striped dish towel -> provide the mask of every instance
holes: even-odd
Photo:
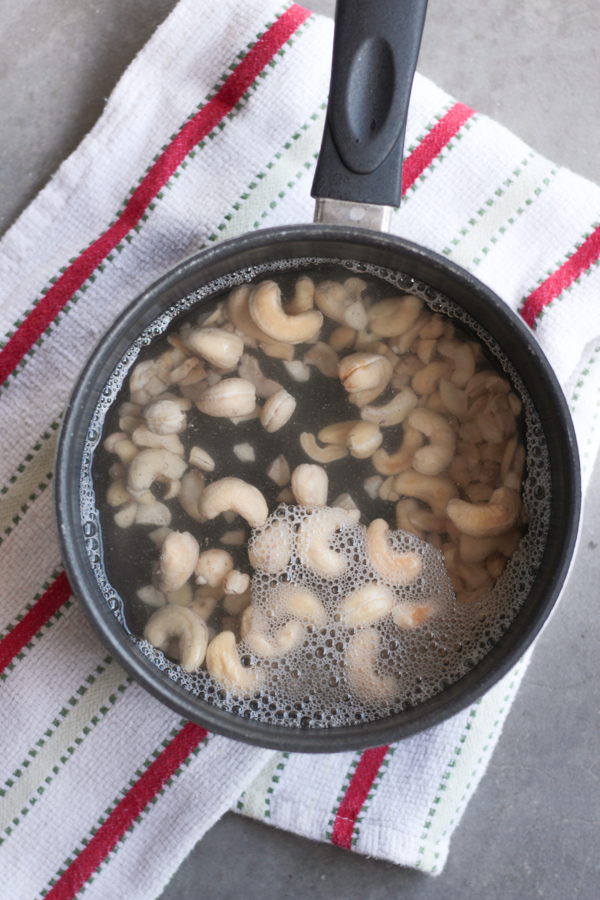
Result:
[[[432,730],[398,744],[364,752],[312,757],[282,754],[234,743],[186,722],[151,698],[108,656],[73,598],[61,565],[52,514],[52,470],[57,431],[74,379],[97,340],[138,291],[192,251],[255,228],[312,219],[310,188],[323,125],[331,54],[332,22],[275,0],[182,0],[117,85],[98,124],[0,243],[0,358],[2,454],[0,460],[0,661],[2,728],[0,736],[0,864],[4,892],[14,900],[73,898],[84,888],[88,900],[127,895],[132,900],[155,897],[203,833],[229,808],[303,835],[430,872],[442,870],[453,831],[488,762],[527,663],[527,658],[476,705]],[[600,189],[540,157],[504,129],[457,102],[423,78],[416,77],[407,131],[404,205],[393,221],[393,231],[430,247],[475,272],[530,324],[558,373],[573,412],[582,450],[584,487],[598,448],[597,411],[599,392]]]

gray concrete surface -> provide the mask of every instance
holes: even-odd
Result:
[[[596,471],[587,505],[580,545],[564,600],[541,639],[490,767],[454,837],[447,869],[436,879],[304,840],[229,814],[201,841],[161,896],[163,900],[233,900],[250,892],[262,898],[402,898],[421,900],[475,895],[484,900],[542,897],[551,900],[595,900],[600,891],[600,762],[598,751],[600,725],[599,626],[597,611],[600,577],[600,471]],[[498,119],[547,156],[599,182],[600,9],[597,0],[581,0],[576,6],[557,0],[431,0],[419,69],[461,100]],[[0,232],[9,226],[100,115],[106,98],[131,59],[176,3],[165,0],[0,0]],[[331,14],[334,0],[315,0],[311,8]]]

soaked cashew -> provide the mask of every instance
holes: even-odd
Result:
[[[284,366],[289,375],[297,382],[305,382],[309,380],[311,372],[310,368],[301,361],[299,360],[293,360],[289,362],[284,360]]]
[[[215,463],[213,459],[205,450],[195,445],[190,451],[189,460],[190,465],[192,465],[204,471],[209,472],[213,471],[215,467]]]
[[[412,295],[390,300],[384,300],[374,304],[368,311],[369,326],[374,333],[382,337],[395,337],[404,333],[415,323],[423,308],[423,302],[418,298]]]
[[[248,552],[250,562],[253,567],[262,569],[269,573],[275,573],[286,567],[290,560],[292,549],[292,538],[289,526],[285,519],[276,519],[261,531],[253,535],[249,543]]]
[[[339,325],[331,334],[329,338],[329,346],[338,354],[345,350],[350,348],[354,344],[356,337],[356,331],[348,326],[344,325]]]
[[[402,629],[413,629],[418,627],[423,624],[437,612],[437,606],[431,602],[414,603],[402,602],[396,605],[392,611],[392,617],[396,625]]]
[[[256,458],[254,449],[250,443],[246,442],[244,443],[234,445],[232,449],[235,456],[242,462],[254,462]]]
[[[469,344],[451,339],[443,338],[438,342],[437,349],[440,355],[451,360],[454,365],[454,370],[450,376],[450,380],[459,388],[464,388],[472,377],[475,371],[475,360],[473,353]]]
[[[300,436],[300,444],[305,453],[316,462],[327,463],[339,460],[347,456],[348,452],[347,448],[336,444],[330,444],[325,447],[319,446],[315,437],[312,433],[304,432]]]
[[[296,401],[294,397],[285,390],[281,389],[269,397],[265,403],[260,418],[261,423],[267,432],[272,433],[280,429],[287,423],[294,413],[296,406]]]
[[[255,669],[242,666],[236,645],[235,636],[232,631],[223,631],[217,634],[209,644],[206,654],[206,665],[209,672],[217,682],[234,695],[243,694],[254,691],[262,682],[262,673]]]
[[[278,285],[272,281],[264,281],[253,290],[249,298],[248,305],[252,319],[259,328],[273,339],[280,342],[293,344],[305,342],[316,335],[321,327],[323,319],[321,313],[313,309],[294,315],[287,315],[282,308],[281,297],[281,292]]]
[[[135,523],[142,525],[165,526],[170,525],[172,516],[169,508],[163,503],[156,501],[151,504],[134,504]],[[123,507],[115,517],[115,521],[120,524],[116,517],[126,510],[130,510],[130,507]]]
[[[378,496],[379,489],[384,479],[379,475],[371,476],[363,481],[363,488],[369,497],[374,501]]]
[[[177,434],[171,434],[159,435],[152,431],[145,425],[141,423],[133,432],[131,436],[132,441],[136,446],[151,449],[163,449],[183,458],[185,453],[184,447],[180,439]]]
[[[249,306],[249,300],[252,289],[250,286],[245,284],[240,286],[232,291],[229,296],[227,303],[227,314],[229,319],[242,334],[256,341],[262,341],[267,342],[271,341],[271,337],[261,330],[255,323],[250,315]]]
[[[295,354],[295,350],[294,345],[268,340],[270,341],[261,341],[259,344],[260,349],[269,357],[285,361],[293,361]]]
[[[425,539],[425,533],[413,522],[412,515],[420,509],[418,502],[412,498],[406,498],[396,503],[396,523],[397,529],[409,532],[415,535],[421,539]]]
[[[416,394],[428,396],[435,392],[441,379],[448,378],[452,365],[444,361],[434,361],[417,372],[413,377],[411,384],[413,390]]]
[[[248,589],[241,593],[226,594],[223,600],[223,607],[228,614],[232,616],[238,616],[250,605],[251,599],[251,591],[248,586]]]
[[[448,503],[458,497],[458,490],[452,481],[440,475],[435,476],[418,473],[412,469],[408,469],[396,476],[395,483],[395,488],[400,496],[406,496],[421,500],[428,504],[437,515],[445,515]]]
[[[367,552],[371,563],[375,571],[390,581],[397,584],[406,584],[417,578],[422,569],[422,561],[418,554],[412,551],[401,551],[393,549],[388,537],[389,528],[387,522],[382,519],[376,519],[370,523],[367,529]]]
[[[234,568],[234,563],[232,557],[227,551],[220,549],[213,549],[202,552],[199,556],[194,572],[197,585],[207,584],[212,587],[216,587],[222,585],[225,578]]]
[[[318,512],[309,517],[302,523],[297,540],[298,551],[303,564],[316,573],[327,578],[337,577],[345,572],[347,565],[347,560],[329,545],[336,531],[344,526],[355,526],[355,519],[346,512],[340,509],[329,508]]]
[[[296,315],[311,309],[314,307],[314,301],[315,285],[312,279],[306,276],[302,276],[295,282],[294,294],[292,298],[286,305],[285,311],[289,315]]]
[[[292,616],[299,618],[308,624],[322,626],[326,624],[327,618],[326,613],[321,603],[315,594],[306,588],[296,585],[282,585],[272,599],[266,614],[276,619]]]
[[[127,486],[129,492],[135,499],[143,496],[150,488],[155,481],[159,480],[168,484],[180,479],[188,468],[187,463],[178,456],[164,449],[148,449],[138,453],[129,466]]]
[[[346,666],[345,673],[348,684],[353,694],[363,700],[380,705],[393,702],[398,695],[398,685],[396,679],[390,675],[381,675],[377,673],[376,668],[381,646],[381,637],[374,627],[359,630],[349,641],[346,653]]]
[[[344,387],[350,393],[377,388],[384,378],[390,363],[386,358],[378,354],[362,353],[356,353],[344,357],[339,364],[338,373]]]
[[[194,572],[199,556],[199,546],[195,538],[188,532],[179,532],[173,531],[167,535],[161,548],[156,575],[156,586],[163,592],[168,594],[181,588]]]
[[[158,591],[153,585],[146,585],[137,589],[136,596],[144,603],[152,607],[158,608],[166,605],[167,601],[166,595],[162,592]]]
[[[187,426],[186,414],[179,406],[178,404],[170,400],[158,399],[148,404],[144,409],[143,414],[144,420],[149,430],[158,435],[178,434],[185,430]]]
[[[196,399],[195,404],[201,412],[214,417],[238,417],[252,414],[256,405],[256,390],[254,385],[248,380],[241,378],[229,378],[219,382],[208,388]]]
[[[417,396],[410,387],[406,387],[386,404],[378,407],[368,405],[363,408],[360,417],[366,421],[377,423],[381,427],[388,427],[399,424],[404,421],[407,415],[416,407],[418,400]]]
[[[223,580],[223,587],[226,593],[230,595],[236,594],[239,595],[245,594],[249,590],[250,584],[250,577],[247,573],[243,573],[234,569],[228,573]]]
[[[346,492],[340,495],[331,503],[331,507],[343,509],[357,521],[360,519],[360,511],[349,493]]]
[[[167,387],[166,382],[158,375],[161,371],[161,367],[157,360],[149,360],[140,363],[133,368],[129,377],[130,398],[133,403],[143,406],[147,403],[154,397],[162,393]]]
[[[347,443],[351,455],[357,459],[365,459],[373,455],[375,451],[379,448],[383,440],[383,436],[377,425],[371,422],[360,422],[349,432]]]
[[[204,478],[201,472],[193,468],[182,477],[179,493],[179,500],[185,512],[196,521],[201,521],[201,517],[199,511],[199,504],[200,498],[204,490],[205,482]]]
[[[230,370],[236,367],[244,350],[244,342],[238,335],[230,333],[222,329],[210,328],[194,328],[182,334],[183,343],[191,350],[212,365],[219,369]]]
[[[318,439],[324,443],[329,444],[335,444],[346,448],[349,435],[356,425],[360,424],[360,420],[352,420],[350,421],[334,423],[323,428],[318,433]]]
[[[517,522],[521,511],[521,500],[517,491],[506,487],[500,487],[493,492],[488,503],[472,504],[456,499],[451,500],[447,506],[447,515],[461,533],[474,537],[495,537],[504,534],[512,529]]]
[[[291,475],[288,463],[285,457],[281,454],[268,465],[266,472],[267,476],[280,487],[283,487],[289,483]]]
[[[256,396],[262,399],[267,399],[276,393],[282,390],[282,385],[278,382],[264,376],[256,357],[249,354],[243,354],[240,365],[238,369],[238,373],[240,377],[254,384],[256,391]]]
[[[342,284],[334,281],[326,281],[317,285],[315,289],[314,299],[316,305],[322,314],[344,326],[349,326],[345,318],[345,314],[349,307],[351,307],[355,301]]]
[[[208,632],[205,621],[190,609],[180,606],[167,605],[161,608],[149,619],[144,630],[144,638],[155,647],[164,651],[170,646],[173,640],[177,640],[179,661],[184,670],[191,673],[198,670],[205,658],[208,644]]]
[[[390,589],[375,583],[362,586],[345,597],[340,606],[341,620],[346,627],[356,627],[366,625],[371,625],[383,618],[391,611],[394,601],[394,597]]]
[[[262,494],[257,488],[238,478],[232,477],[226,477],[210,484],[205,489],[199,501],[199,512],[204,520],[213,519],[220,514],[229,510],[233,511],[244,518],[253,527],[259,527],[265,523],[268,516],[268,509],[267,504]]]
[[[189,607],[192,602],[192,587],[189,581],[173,591],[170,591],[164,594],[168,603],[174,605]]]
[[[302,464],[294,469],[291,479],[291,488],[298,503],[303,506],[312,507],[323,507],[327,504],[328,477],[326,471],[320,466],[309,464]]]
[[[364,389],[350,392],[348,398],[350,402],[361,408],[371,404],[386,388],[390,380],[393,373],[393,367],[390,361],[385,357],[381,357],[382,361],[381,366],[382,377],[378,385],[372,388]]]
[[[302,638],[305,628],[303,624],[295,620],[291,620],[276,630],[274,634],[268,634],[266,630],[267,623],[262,619],[265,619],[249,606],[244,612],[244,617],[249,623],[249,627],[243,636],[245,642],[253,653],[259,656],[274,658],[282,656],[293,648]],[[248,613],[252,614],[247,617]]]
[[[456,436],[447,419],[431,410],[420,408],[412,411],[407,418],[408,425],[412,428],[423,433],[429,440],[428,446],[422,447],[414,453],[412,465],[416,472],[428,475],[439,475],[449,464],[453,458],[456,448]]]
[[[304,356],[303,361],[305,365],[315,365],[320,372],[327,377],[337,377],[340,360],[338,354],[327,344],[323,342],[317,342]]]
[[[405,423],[403,430],[403,439],[399,448],[395,453],[391,454],[382,449],[377,450],[373,457],[373,464],[376,470],[381,474],[387,476],[397,474],[411,467],[414,454],[423,445],[423,434]]]

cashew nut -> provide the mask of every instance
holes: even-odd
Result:
[[[383,436],[377,424],[363,421],[355,425],[348,434],[347,444],[351,455],[357,459],[365,459],[373,455],[380,446],[383,440]]]
[[[436,390],[441,379],[447,377],[452,365],[444,361],[434,361],[417,372],[413,377],[411,385],[414,392],[418,394],[427,396],[431,394]]]
[[[255,568],[259,568],[270,573],[281,571],[290,561],[292,549],[292,538],[289,525],[284,518],[275,518],[260,531],[254,533],[249,543],[248,552],[250,563]]]
[[[161,650],[165,651],[174,638],[178,644],[178,655],[181,666],[187,672],[196,672],[206,657],[208,641],[208,631],[205,621],[188,607],[168,605],[157,610],[148,621],[144,629],[144,638],[154,646]]]
[[[404,584],[413,581],[420,573],[422,569],[422,561],[420,556],[413,551],[402,551],[394,549],[388,536],[389,529],[386,521],[382,519],[376,519],[367,527],[367,551],[372,565],[375,571],[389,581],[396,584]]]
[[[278,430],[286,424],[294,413],[296,406],[296,399],[284,389],[280,389],[266,400],[260,418],[261,423],[267,432],[272,433]]]
[[[196,469],[192,469],[183,476],[179,493],[179,500],[185,512],[196,521],[201,521],[198,505],[201,496],[204,490],[205,481],[201,472]]]
[[[323,319],[321,313],[313,309],[294,315],[287,315],[282,308],[280,287],[274,281],[264,281],[253,290],[249,298],[248,304],[251,317],[254,322],[261,330],[277,341],[294,344],[307,341],[319,332]]]
[[[305,627],[302,623],[292,619],[276,630],[274,634],[269,634],[267,630],[268,624],[264,617],[250,606],[244,611],[243,617],[246,624],[243,634],[243,639],[252,652],[260,656],[272,658],[281,656],[288,652],[300,641],[304,633]]]
[[[150,504],[137,504],[135,510],[135,523],[143,525],[166,526],[170,525],[171,521],[171,511],[165,504],[158,501]],[[119,515],[130,507],[123,507],[117,515]],[[115,521],[120,524],[117,520],[117,516],[115,516]]]
[[[230,370],[236,367],[244,350],[243,340],[237,335],[218,328],[205,327],[191,329],[182,335],[183,343],[195,353],[202,357],[212,365],[219,369]]]
[[[395,700],[398,694],[398,685],[396,679],[390,675],[382,675],[377,673],[376,669],[381,643],[381,637],[375,628],[371,627],[359,630],[349,641],[346,653],[346,667],[345,671],[348,684],[353,694],[359,698],[371,703],[384,704],[390,703]]]
[[[239,376],[255,385],[256,391],[256,396],[263,399],[267,399],[277,392],[282,390],[282,385],[278,382],[264,376],[256,357],[249,354],[244,354],[241,358],[241,362],[238,371]]]
[[[327,578],[337,577],[345,572],[347,565],[347,560],[329,545],[336,531],[344,526],[356,526],[354,518],[346,512],[337,508],[328,508],[314,513],[305,519],[300,528],[297,540],[297,547],[302,563],[316,573]]]
[[[360,424],[360,420],[351,420],[353,421],[339,422],[323,427],[318,433],[318,439],[324,443],[329,444],[333,444],[346,447],[349,435],[356,425]]]
[[[250,443],[245,442],[243,443],[234,445],[232,449],[235,456],[242,462],[254,462],[256,458],[254,449]]]
[[[240,660],[236,645],[235,636],[232,631],[223,631],[214,637],[208,646],[206,653],[206,665],[209,672],[216,681],[235,696],[239,694],[246,694],[253,691],[261,684],[262,678],[261,673],[255,669],[243,666]]]
[[[283,487],[289,483],[291,473],[285,456],[279,455],[267,466],[266,475],[280,487]]]
[[[376,423],[381,427],[389,427],[403,422],[407,415],[416,407],[418,400],[417,396],[410,387],[406,387],[386,404],[380,407],[366,406],[362,409],[361,416],[363,420]]]
[[[407,418],[409,426],[423,433],[429,440],[428,446],[422,447],[414,453],[412,466],[418,473],[429,475],[439,475],[450,463],[454,456],[456,445],[456,436],[447,419],[431,410],[420,408],[412,411]]]
[[[338,373],[344,387],[350,393],[377,388],[384,378],[390,365],[389,361],[382,355],[366,353],[356,353],[344,357],[339,364]]]
[[[138,453],[131,463],[128,472],[128,490],[135,499],[144,495],[150,488],[155,481],[159,480],[169,484],[180,479],[183,475],[187,468],[187,463],[180,457],[164,449],[148,449]]]
[[[350,306],[355,302],[341,283],[333,281],[325,281],[317,285],[315,289],[314,299],[316,305],[322,314],[342,325],[349,325],[345,319],[345,313]]]
[[[398,450],[392,454],[387,453],[384,449],[377,450],[373,456],[372,460],[376,471],[383,475],[395,475],[411,467],[414,454],[423,445],[423,434],[406,424],[403,427],[403,440]]]
[[[141,601],[150,606],[158,608],[166,605],[167,599],[164,593],[158,590],[152,585],[147,585],[137,588],[136,595]]]
[[[310,368],[301,361],[299,360],[293,360],[291,361],[284,361],[284,367],[292,379],[297,382],[305,382],[309,380],[311,372]]]
[[[324,448],[319,446],[315,437],[312,433],[304,432],[300,436],[300,444],[305,453],[316,462],[327,463],[339,460],[347,456],[348,452],[347,448],[336,444],[329,444]]]
[[[250,415],[254,411],[256,404],[256,393],[255,386],[246,379],[233,377],[223,380],[209,387],[196,399],[195,404],[201,412],[214,417],[236,417]]]
[[[423,624],[437,612],[437,605],[430,602],[411,603],[403,601],[397,604],[392,611],[392,617],[396,625],[402,629],[413,629],[418,627]]]
[[[474,537],[494,537],[505,534],[513,528],[517,522],[521,511],[521,500],[517,491],[506,487],[500,487],[493,492],[488,503],[472,504],[462,500],[454,499],[447,504],[446,514],[461,533]]]
[[[148,404],[143,411],[143,416],[148,429],[155,434],[162,435],[178,434],[185,430],[187,423],[185,412],[180,408],[178,404],[170,400],[160,398]]]
[[[291,488],[298,503],[303,506],[312,507],[323,507],[327,504],[328,477],[326,471],[320,466],[309,464],[301,464],[294,469],[291,479]]]
[[[344,510],[358,522],[360,518],[360,511],[349,493],[346,492],[341,494],[336,498],[334,500],[331,505],[334,508],[340,508]]]
[[[449,502],[458,497],[458,491],[455,485],[448,479],[440,475],[435,476],[418,473],[412,469],[407,469],[395,477],[395,488],[399,495],[410,497],[426,502],[437,515],[444,515]]]
[[[230,595],[240,595],[244,594],[248,591],[250,584],[250,577],[247,573],[243,573],[237,570],[233,569],[224,576],[223,583],[223,587],[226,593]]]
[[[475,371],[475,360],[470,345],[453,339],[442,338],[438,343],[438,351],[440,355],[451,360],[454,364],[454,370],[450,377],[453,384],[460,388],[464,388],[472,377]]]
[[[331,334],[329,338],[329,346],[338,354],[345,350],[350,348],[354,343],[356,336],[356,331],[348,326],[344,325],[339,325]]]
[[[167,535],[162,545],[156,575],[156,582],[158,589],[165,593],[170,593],[179,589],[192,575],[198,561],[199,553],[198,541],[188,532],[179,532],[173,531]]]
[[[374,304],[369,310],[369,326],[374,333],[382,337],[394,337],[405,333],[416,321],[423,308],[423,302],[418,298],[412,295],[406,296],[389,300],[384,300]]]
[[[234,563],[232,557],[227,551],[220,549],[213,549],[202,552],[199,556],[194,571],[196,579],[196,583],[199,585],[207,584],[212,587],[216,587],[222,585],[225,578],[234,568]]]
[[[375,583],[362,586],[345,597],[340,606],[341,620],[346,627],[354,627],[373,624],[386,616],[392,609],[394,597],[389,588]]]
[[[161,367],[157,360],[147,360],[134,367],[129,377],[130,398],[132,402],[143,406],[147,403],[154,397],[162,393],[167,387],[166,382],[158,375],[161,371]]]
[[[233,290],[230,294],[227,303],[227,314],[229,319],[241,333],[256,341],[270,341],[271,337],[261,330],[254,322],[249,311],[249,298],[253,289],[248,285],[244,284]]]
[[[194,466],[204,471],[209,472],[213,471],[215,467],[215,463],[213,459],[203,448],[196,446],[191,448],[189,456],[189,463]]]
[[[315,286],[313,280],[307,276],[302,276],[295,282],[294,295],[286,305],[286,313],[289,315],[296,315],[311,309],[314,307],[314,300]]]
[[[323,342],[319,341],[304,355],[303,361],[305,365],[315,365],[324,376],[333,378],[337,376],[339,363],[340,362],[338,354],[333,350],[331,346]]]
[[[267,615],[277,619],[293,616],[300,619],[309,624],[320,626],[326,624],[327,618],[324,608],[316,595],[306,588],[299,585],[281,585],[271,602],[267,611]]]
[[[199,513],[204,520],[211,519],[228,510],[232,510],[245,519],[253,527],[259,527],[266,522],[268,515],[268,509],[267,504],[261,492],[253,486],[236,477],[226,477],[210,484],[205,489],[199,501]]]

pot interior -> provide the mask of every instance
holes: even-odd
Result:
[[[547,362],[524,327],[495,296],[469,275],[421,249],[392,238],[360,232],[341,238],[339,228],[300,228],[249,236],[192,258],[147,291],[132,305],[94,354],[77,387],[65,421],[58,457],[58,513],[68,572],[77,595],[113,653],[154,694],[187,717],[231,737],[281,749],[321,751],[373,746],[425,729],[476,699],[516,662],[543,623],[559,592],[573,550],[579,509],[578,468],[573,430],[561,391]],[[419,629],[404,648],[405,657],[433,653],[435,665],[425,657],[408,667],[410,684],[401,697],[381,707],[347,701],[336,659],[331,659],[331,691],[287,705],[281,695],[250,691],[242,700],[221,689],[203,673],[192,675],[141,637],[151,610],[136,597],[136,589],[149,583],[158,552],[145,527],[119,529],[104,502],[111,459],[101,446],[107,435],[119,430],[119,406],[127,398],[127,376],[141,361],[155,359],[166,346],[165,335],[212,307],[238,285],[273,278],[288,297],[297,278],[306,273],[317,280],[343,276],[365,278],[375,301],[404,291],[418,296],[433,313],[441,312],[479,341],[522,403],[521,429],[528,458],[522,493],[528,521],[526,532],[495,588],[492,605],[473,604],[462,620],[463,636],[433,622]],[[283,452],[291,467],[311,461],[297,445],[300,431],[313,432],[350,414],[339,380],[313,373],[305,384],[290,380],[280,360],[261,356],[261,368],[299,398],[291,439],[288,428],[268,436],[257,420],[236,424],[203,416],[201,428],[192,438],[219,462],[209,479],[233,476],[259,484],[273,513],[280,489],[263,474],[269,461]],[[394,504],[363,493],[363,479],[376,474],[369,461],[349,457],[326,466],[329,477],[328,500],[348,491],[358,501],[364,523],[383,517],[394,527]],[[171,528],[201,533],[201,550],[214,545],[225,531],[236,531],[243,522],[196,525],[174,501]],[[247,560],[245,546],[227,545],[240,569]],[[302,681],[303,657],[288,667],[288,680]],[[250,444],[256,461],[237,458],[233,446]],[[308,648],[327,656],[328,633]],[[287,666],[284,658],[278,658],[270,674]],[[417,675],[421,664],[427,677]]]

